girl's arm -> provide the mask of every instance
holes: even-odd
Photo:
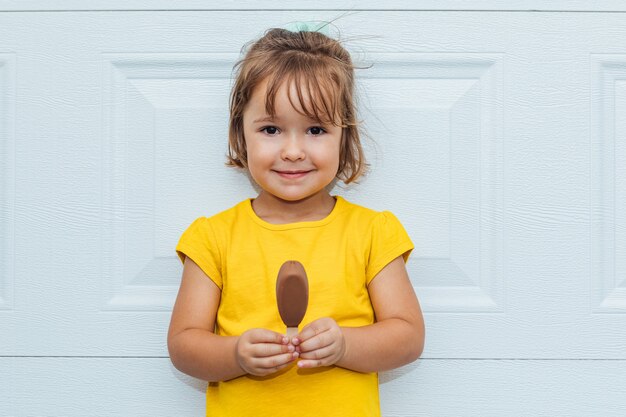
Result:
[[[237,337],[218,336],[214,332],[216,315],[221,295],[220,289],[202,270],[197,264],[187,257],[184,263],[182,280],[172,314],[168,335],[168,348],[171,360],[177,369],[189,375],[209,381],[224,381],[250,373],[256,375],[267,375],[283,368],[295,359],[294,348],[283,335],[264,329],[252,329]]]
[[[305,326],[294,342],[300,352],[299,366],[304,367],[326,366],[332,364],[360,372],[375,372],[393,369],[416,360],[423,351],[425,332],[424,322],[420,306],[409,279],[402,257],[398,257],[382,269],[370,283],[368,289],[376,318],[376,324],[360,327],[338,327],[335,321],[329,318],[319,319]]]

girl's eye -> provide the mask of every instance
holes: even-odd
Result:
[[[316,126],[314,127],[312,127],[308,130],[310,130],[311,134],[316,136],[321,134],[324,133],[325,133],[325,131],[322,127]]]
[[[278,131],[278,129],[276,127],[272,126],[267,126],[263,128],[262,127],[261,131],[266,133],[270,135],[275,135]]]

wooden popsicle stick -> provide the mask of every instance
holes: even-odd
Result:
[[[298,335],[299,332],[297,327],[287,327],[286,330],[286,336],[289,340],[291,343],[291,341],[294,337]]]

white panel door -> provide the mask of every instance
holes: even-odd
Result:
[[[358,70],[361,114],[370,137],[365,146],[373,171],[360,185],[334,189],[354,202],[396,213],[417,245],[407,267],[424,310],[427,327],[425,360],[383,376],[383,404],[389,415],[413,415],[416,406],[405,397],[419,391],[426,402],[435,388],[424,388],[443,370],[468,365],[468,375],[474,375],[472,359],[626,359],[626,134],[626,20],[621,13],[551,13],[364,11],[341,17],[336,23],[356,62],[370,68]],[[195,217],[216,213],[255,193],[246,176],[224,167],[231,69],[242,45],[269,27],[295,20],[330,20],[342,13],[337,11],[250,11],[0,13],[0,356],[117,358],[139,357],[167,367],[166,328],[182,270],[173,250],[180,234]],[[25,366],[33,380],[20,376],[17,390],[24,394],[37,375],[33,362],[15,359],[10,366]],[[440,408],[430,402],[431,415],[458,415],[463,405],[441,400]],[[517,379],[517,364],[509,362],[493,374]],[[511,408],[502,407],[471,410],[472,415],[496,415]],[[615,390],[624,385],[616,375],[597,382]],[[466,375],[464,382],[477,384],[493,375],[477,371],[478,382]],[[523,370],[530,377],[543,368],[535,361]],[[615,412],[624,401],[612,396],[608,407]],[[20,408],[16,400],[0,412],[9,415]],[[555,366],[555,381],[562,381],[566,367]],[[459,359],[438,367],[428,359]],[[438,387],[458,387],[462,384],[443,379]],[[68,365],[55,359],[49,369]],[[514,399],[514,393],[501,392],[503,399]],[[36,401],[28,406],[38,415]]]

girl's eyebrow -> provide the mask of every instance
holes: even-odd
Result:
[[[253,120],[252,124],[253,123],[258,123],[269,122],[280,121],[280,117],[276,116],[276,117],[267,116],[257,119]],[[309,118],[309,122],[316,124],[322,124],[322,125],[327,124],[329,123],[325,123],[320,120],[312,119],[314,118]]]
[[[260,118],[253,121],[253,123],[258,123],[270,121],[274,121],[276,119],[274,118],[270,116],[265,116],[267,117]],[[279,118],[275,118],[277,119]]]

